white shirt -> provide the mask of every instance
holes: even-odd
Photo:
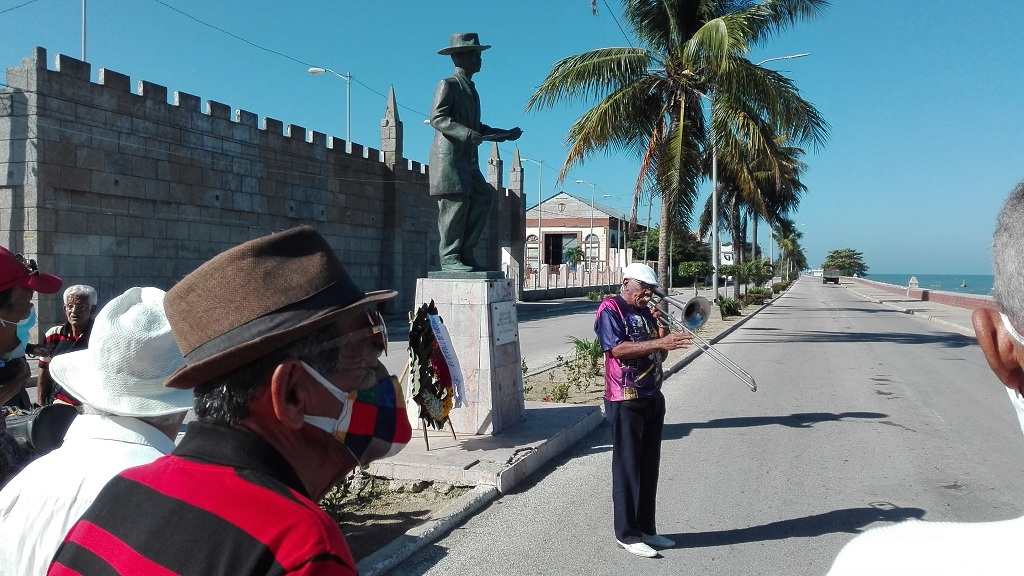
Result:
[[[65,535],[91,504],[99,492],[111,478],[128,468],[149,463],[173,450],[174,444],[167,436],[148,424],[133,417],[81,415],[75,418],[67,432],[62,446],[32,462],[9,482],[0,492],[0,574],[43,576]]]
[[[1024,534],[1024,517],[1005,521],[968,523],[908,521],[893,525],[869,530],[856,537],[843,548],[827,576],[882,575],[977,575],[996,576],[1022,573],[1021,539]]]

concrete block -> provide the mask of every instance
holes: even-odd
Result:
[[[212,117],[227,120],[231,120],[231,108],[229,105],[214,101],[208,99],[206,109],[206,113]]]
[[[100,85],[125,93],[130,93],[130,79],[127,75],[103,68],[100,68],[98,80]]]
[[[174,93],[174,105],[184,110],[198,113],[201,109],[201,97],[184,92],[176,91]]]
[[[62,54],[57,54],[55,60],[55,71],[60,73],[65,77],[72,78],[88,82],[90,81],[91,71],[91,65],[86,62],[72,58]]]

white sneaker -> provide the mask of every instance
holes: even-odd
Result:
[[[642,534],[643,542],[650,546],[658,548],[673,548],[677,543],[671,539],[661,535],[654,535]]]
[[[643,557],[652,558],[658,556],[658,552],[646,544],[642,542],[627,544],[620,541],[616,540],[619,545],[632,554]]]

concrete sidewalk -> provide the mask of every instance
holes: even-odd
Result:
[[[934,322],[946,328],[967,336],[974,337],[975,333],[972,322],[973,309],[954,306],[931,301],[926,301],[914,297],[896,293],[900,287],[894,287],[896,291],[877,286],[868,281],[843,277],[840,285],[850,292],[870,301],[878,303],[890,308]]]

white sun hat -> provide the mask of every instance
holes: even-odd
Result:
[[[658,284],[657,276],[653,268],[645,264],[635,262],[626,266],[623,272],[623,277],[637,280],[656,287]]]
[[[185,363],[174,339],[163,309],[164,291],[150,287],[133,287],[112,300],[101,309],[95,318],[88,348],[55,356],[49,366],[51,377],[83,403],[100,411],[120,416],[151,417],[182,412],[192,408],[193,391],[167,388],[162,383]]]

